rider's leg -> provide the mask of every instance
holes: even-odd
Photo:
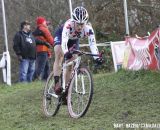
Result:
[[[68,84],[71,78],[71,74],[73,66],[72,68],[72,66],[68,66],[66,69],[65,76],[66,86],[70,85]]]
[[[69,83],[70,78],[72,70],[72,66],[68,66],[65,71],[63,70],[65,77],[65,87],[68,87],[69,84],[66,83]],[[63,96],[62,97],[62,103],[63,105],[67,105],[67,98],[68,90],[67,88]]]
[[[79,39],[76,39],[72,40],[70,38],[67,45],[69,49],[70,48],[73,47],[74,44],[75,49],[79,50]],[[72,73],[73,66],[69,66],[68,68],[67,66],[66,73],[66,86],[68,86],[69,81],[71,77],[71,71]],[[75,56],[72,57],[76,58],[76,54]]]
[[[55,93],[57,90],[57,93],[60,93],[61,91],[61,87],[59,83],[59,80],[61,72],[61,67],[63,58],[63,54],[62,50],[61,45],[56,45],[54,48],[55,55],[55,59],[53,68],[54,74],[55,86],[54,90],[55,88]]]

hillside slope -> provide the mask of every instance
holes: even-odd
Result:
[[[44,83],[39,82],[35,82],[30,84],[16,84],[11,87],[7,87],[4,85],[0,85],[0,130],[110,130],[114,129],[114,124],[119,123],[123,125],[130,123],[159,123],[160,121],[160,73],[156,72],[144,71],[133,72],[119,71],[121,72],[110,74],[103,74],[94,76],[94,96],[93,101],[87,113],[83,118],[77,119],[73,119],[69,117],[66,106],[62,106],[59,112],[55,117],[49,118],[45,118],[41,110],[41,102],[42,90]]]

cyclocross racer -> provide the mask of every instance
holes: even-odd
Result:
[[[73,46],[73,44],[76,44],[76,49],[79,49],[79,39],[82,38],[88,37],[88,40],[89,44],[92,54],[99,54],[98,47],[97,49],[95,35],[92,26],[88,22],[89,17],[88,14],[87,10],[83,7],[80,6],[75,8],[72,13],[72,18],[66,21],[65,24],[58,28],[58,29],[55,34],[55,38],[54,41],[55,45],[54,49],[55,55],[55,60],[53,70],[54,68],[54,77],[55,83],[54,90],[57,95],[58,95],[61,93],[62,89],[60,85],[59,80],[61,72],[61,67],[63,58],[64,56],[67,60],[68,59],[72,58],[72,54],[68,51],[69,48]],[[69,67],[66,73],[66,84],[68,80],[69,81],[71,70]],[[95,60],[97,64],[102,64],[102,58],[96,57],[94,57]]]

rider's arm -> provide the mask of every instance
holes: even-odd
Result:
[[[88,35],[88,40],[89,44],[92,54],[99,54],[99,53],[96,43],[95,35],[92,27],[90,26],[87,27]],[[94,55],[94,59],[97,59],[99,57],[95,56]]]
[[[61,45],[64,55],[67,51],[68,53],[68,48],[67,44],[69,39],[69,34],[70,30],[69,25],[70,27],[69,23],[66,22],[64,25],[62,33],[62,44]]]

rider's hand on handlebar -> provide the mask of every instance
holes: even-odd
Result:
[[[64,56],[66,60],[69,59],[71,59],[73,57],[71,52],[69,51],[65,53]]]
[[[95,61],[97,65],[102,65],[104,63],[104,59],[100,58],[97,58]]]

